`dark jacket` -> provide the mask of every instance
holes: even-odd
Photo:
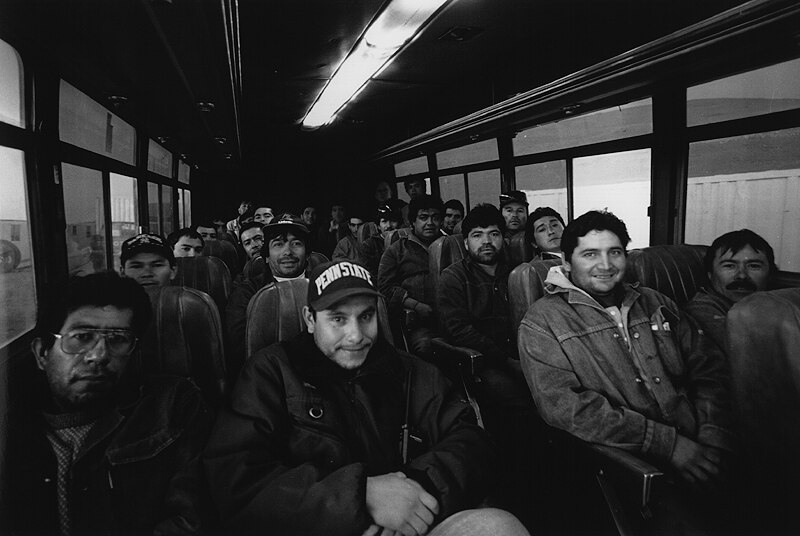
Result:
[[[229,385],[233,385],[246,358],[245,339],[248,304],[253,296],[262,288],[274,282],[275,280],[269,267],[265,271],[250,279],[245,279],[236,283],[228,299],[225,312],[226,358],[226,368]]]
[[[684,309],[699,325],[708,337],[712,339],[722,351],[725,351],[726,345],[726,330],[725,325],[727,313],[733,305],[733,301],[718,293],[712,289],[707,289],[703,288],[696,294],[692,300],[685,305]]]
[[[361,245],[361,262],[368,270],[372,276],[374,281],[377,281],[378,275],[379,264],[385,248],[385,237],[381,234],[376,234],[363,241]]]
[[[434,367],[393,349],[388,344],[378,341],[359,370],[347,371],[336,365],[318,350],[311,335],[304,333],[289,342],[272,345],[249,358],[232,395],[231,411],[221,414],[204,455],[204,465],[214,499],[221,512],[226,527],[235,532],[249,529],[283,535],[360,535],[372,522],[365,504],[366,478],[401,470],[438,498],[440,509],[437,520],[476,504],[485,490],[493,463],[492,450],[486,433],[476,425],[474,413]],[[412,438],[408,464],[402,465],[399,445],[406,407],[405,385],[410,371],[411,387],[408,411]]]
[[[89,433],[72,469],[69,494],[72,534],[189,534],[198,531],[202,508],[200,504],[200,454],[210,428],[211,416],[203,404],[200,392],[194,384],[183,378],[162,376],[152,378],[140,389],[133,401],[123,402],[102,414]],[[57,492],[57,466],[55,454],[46,436],[46,425],[41,411],[34,411],[22,426],[16,426],[9,438],[7,473],[2,478],[9,502],[0,534],[58,534]]]
[[[512,337],[509,321],[508,282],[509,269],[504,261],[499,262],[494,276],[489,275],[472,258],[468,257],[445,268],[440,276],[438,289],[436,310],[439,316],[439,323],[451,343],[471,348],[479,351],[485,356],[487,365],[500,365],[510,356],[516,357],[517,353],[515,337]]]
[[[352,234],[348,234],[338,242],[331,257],[332,261],[344,260],[360,262],[360,248],[356,238]]]
[[[433,307],[435,303],[435,291],[430,273],[428,249],[412,232],[396,241],[386,249],[380,261],[378,275],[378,288],[387,300],[388,307],[393,310],[401,309],[405,298],[409,297]]]

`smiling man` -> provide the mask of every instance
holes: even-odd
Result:
[[[721,349],[726,349],[725,334],[726,314],[735,303],[755,292],[767,290],[772,278],[777,271],[772,247],[759,235],[747,229],[743,229],[724,234],[717,238],[706,251],[705,263],[710,285],[701,289],[697,294],[685,307],[686,312],[690,314]]]
[[[168,286],[177,274],[175,257],[172,251],[161,236],[150,234],[139,234],[123,242],[121,249],[121,265],[120,270],[123,276],[133,279],[142,286],[157,286],[161,287]]]
[[[378,294],[367,269],[351,261],[320,264],[312,270],[303,315],[307,331],[287,342],[274,344],[249,358],[232,395],[230,409],[221,414],[203,457],[212,495],[223,518],[223,527],[233,533],[265,527],[284,536],[315,534],[377,536],[383,534],[477,535],[521,535],[528,534],[513,516],[498,509],[471,509],[480,501],[492,472],[492,452],[487,434],[477,426],[474,413],[433,366],[395,350],[382,336],[378,318]]]
[[[523,370],[543,420],[589,442],[619,447],[645,456],[673,470],[687,485],[700,489],[722,481],[733,442],[723,356],[669,298],[649,288],[633,286],[623,282],[626,266],[626,247],[630,240],[625,224],[611,213],[590,211],[569,224],[562,235],[563,265],[552,267],[545,282],[548,295],[532,304],[520,326],[518,341]]]
[[[9,438],[7,472],[3,474],[3,484],[11,493],[2,519],[11,521],[8,527],[0,524],[2,534],[190,534],[199,528],[198,489],[200,482],[200,454],[210,423],[198,389],[187,379],[163,376],[149,378],[141,385],[135,374],[136,347],[152,316],[148,295],[137,283],[109,271],[70,280],[60,305],[47,311],[46,331],[34,339],[31,347],[41,374],[41,392],[29,385],[23,404],[13,405],[31,414],[19,420]]]

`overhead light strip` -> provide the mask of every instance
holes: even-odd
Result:
[[[336,114],[362,90],[368,81],[387,65],[391,60],[449,0],[393,0],[372,23],[323,89],[306,115],[302,123],[305,128],[317,128],[327,124],[335,118]]]

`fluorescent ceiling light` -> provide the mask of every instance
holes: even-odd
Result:
[[[303,126],[307,128],[317,128],[330,122],[339,110],[359,93],[372,76],[384,67],[390,60],[448,0],[393,0],[373,22],[351,52],[339,67],[312,106],[303,121]]]

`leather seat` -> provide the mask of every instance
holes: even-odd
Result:
[[[213,299],[220,313],[224,312],[232,287],[232,279],[227,266],[220,258],[208,256],[181,258],[176,258],[177,274],[171,285],[189,287],[206,293]]]
[[[642,285],[656,290],[672,298],[679,307],[683,307],[707,281],[708,276],[704,264],[704,259],[707,246],[701,245],[660,245],[631,250],[628,255],[626,274],[626,280],[630,282],[638,282]]]
[[[397,228],[399,229],[392,230],[386,233],[384,237],[384,252],[392,244],[400,239],[400,238],[407,237],[411,231],[409,228]]]
[[[530,306],[545,294],[544,282],[551,267],[562,264],[558,258],[539,261],[525,262],[513,269],[509,275],[508,286],[509,290],[510,318],[512,333],[517,333],[520,324]]]
[[[532,260],[534,253],[533,248],[530,243],[526,240],[525,232],[520,232],[512,236],[507,249],[506,258],[509,265],[513,268],[525,262],[529,262]]]
[[[438,283],[441,272],[450,265],[459,261],[465,258],[467,254],[462,235],[458,234],[442,236],[436,240],[428,247],[430,272],[432,279],[434,288],[438,289]]]
[[[222,324],[215,304],[208,294],[185,286],[147,287],[153,310],[153,321],[140,341],[142,372],[146,374],[168,374],[191,378],[201,390],[208,404],[214,407],[220,404],[226,392],[225,358],[223,348]]]
[[[239,268],[238,253],[235,245],[228,241],[221,239],[215,240],[206,240],[204,246],[204,255],[206,256],[219,258],[224,262],[228,269],[231,277],[235,277],[239,272]]]
[[[377,224],[374,222],[365,222],[358,230],[357,237],[356,237],[358,244],[362,244],[365,241],[372,236],[380,234]]]

